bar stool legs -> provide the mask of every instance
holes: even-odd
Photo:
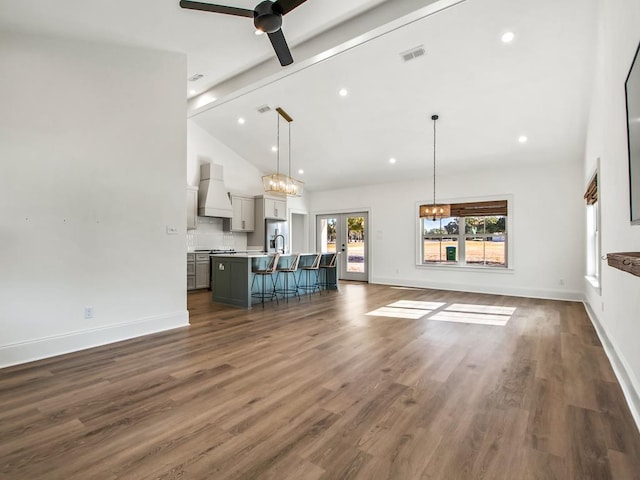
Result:
[[[253,288],[257,277],[259,276],[262,277],[262,290],[258,292],[252,293],[252,298],[260,298],[262,306],[264,308],[265,299],[273,300],[275,298],[278,305],[278,300],[275,289],[275,282],[272,275],[268,273],[254,273],[254,277],[252,283],[251,289],[253,292]],[[266,291],[265,279],[268,275],[271,279],[272,286],[269,291]]]
[[[286,298],[286,302],[288,303],[288,299],[291,294],[297,296],[300,302],[299,288],[299,284],[296,278],[295,274],[295,270],[278,270],[276,278],[276,283],[277,285],[280,274],[284,274],[284,288],[275,290],[276,294],[282,294]],[[293,277],[294,285],[295,288],[289,288],[289,277],[290,273]]]
[[[254,276],[252,282],[251,288],[252,292],[252,298],[260,298],[263,309],[264,307],[264,302],[266,297],[270,300],[276,299],[277,304],[279,304],[276,292],[276,284],[273,275],[276,271],[280,255],[281,254],[275,254],[270,259],[265,269],[257,269],[253,271]],[[262,276],[262,291],[253,293],[253,289],[257,276]],[[269,292],[266,289],[265,280],[265,276],[269,276],[271,280],[272,286]]]
[[[301,267],[300,270],[306,272],[306,281],[304,285],[300,285],[299,281],[299,288],[307,293],[313,293],[317,289],[321,295],[321,291],[319,283],[319,266],[321,257],[320,253],[314,257],[312,264],[305,266]],[[312,272],[315,272],[315,280],[312,284]],[[301,272],[300,276],[303,274]]]
[[[319,268],[322,273],[322,279],[319,283],[320,287],[327,290],[331,287],[337,288],[337,281],[336,262],[337,255],[338,254],[334,253],[328,257],[328,262],[319,264]],[[329,282],[328,275],[330,269],[334,270],[335,277],[333,282]]]
[[[298,253],[291,257],[290,264],[277,269],[276,284],[277,286],[280,273],[284,274],[284,288],[281,289],[275,288],[276,294],[281,293],[286,299],[288,304],[288,299],[291,294],[297,295],[300,301],[299,288],[299,283],[296,279],[295,272],[297,271],[300,258],[300,254]],[[295,289],[289,287],[289,274],[293,274]]]

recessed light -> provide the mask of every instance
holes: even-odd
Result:
[[[339,95],[343,97],[345,97],[349,94],[348,93],[347,89],[343,88],[339,90]]]
[[[277,146],[272,146],[271,149],[272,152],[277,152],[278,150]]]
[[[303,169],[299,169],[298,171],[298,175],[299,173],[300,175],[304,174],[304,170]]]
[[[390,164],[394,164],[396,163],[396,159],[394,158],[390,158],[389,161]]]
[[[519,143],[526,143],[528,140],[527,136],[522,135],[522,136],[519,137],[518,140]]]
[[[241,125],[245,124],[245,119],[241,117],[239,118],[238,119],[238,123]]]
[[[196,90],[193,90],[193,89],[189,91],[190,96],[191,95],[195,95],[196,94]]]
[[[515,36],[515,35],[513,32],[509,31],[507,32],[505,32],[501,37],[501,41],[504,43],[510,43],[514,40]]]

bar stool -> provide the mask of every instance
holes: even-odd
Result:
[[[336,281],[330,283],[328,280],[328,273],[329,269],[335,269],[336,265],[337,253],[332,253],[334,254],[329,255],[325,262],[321,262],[319,266],[319,273],[321,273],[320,278],[324,279],[319,282],[320,287],[324,287],[326,289],[331,286],[337,288],[337,272],[336,275]]]
[[[278,299],[275,290],[275,281],[272,274],[276,271],[280,255],[281,254],[277,253],[272,255],[264,269],[257,268],[252,271],[254,275],[251,287],[252,292],[251,296],[254,298],[260,298],[264,309],[264,301],[266,297],[272,300],[275,298],[278,304]],[[262,277],[262,291],[253,293],[254,284],[259,275]],[[270,292],[265,291],[265,277],[270,276],[272,283],[272,287]]]
[[[276,288],[276,294],[281,294],[286,298],[287,304],[288,302],[289,295],[293,294],[297,296],[300,302],[300,296],[298,292],[299,288],[295,273],[297,271],[300,258],[300,254],[299,253],[292,256],[291,261],[288,266],[277,268],[277,273],[275,282],[278,286],[278,280],[281,273],[284,274],[284,288]],[[295,288],[289,288],[289,279],[290,273],[293,277]]]
[[[306,265],[299,268],[300,272],[299,277],[301,276],[303,272],[306,272],[306,283],[303,285],[301,285],[299,280],[299,289],[303,290],[307,293],[311,292],[312,293],[317,289],[321,294],[320,287],[318,282],[319,276],[319,266],[321,258],[321,254],[316,254],[313,261],[310,265]],[[312,285],[311,282],[312,272],[315,272],[315,280]]]

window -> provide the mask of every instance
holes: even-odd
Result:
[[[491,267],[507,267],[507,201],[492,201],[490,202],[479,202],[451,204],[449,217],[435,219],[427,215],[426,206],[420,206],[421,216],[420,220],[421,264],[461,265]]]
[[[600,245],[599,222],[598,185],[598,174],[596,172],[590,181],[584,196],[587,206],[587,216],[586,220],[587,232],[587,248],[586,269],[587,277],[595,287],[599,287],[600,265]]]

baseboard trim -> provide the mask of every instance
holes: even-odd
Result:
[[[189,315],[188,310],[135,320],[130,322],[113,325],[56,336],[47,337],[30,341],[0,346],[0,368],[21,364],[52,357],[142,336],[182,327],[189,326]]]
[[[369,283],[378,284],[431,289],[477,293],[544,299],[581,302],[583,299],[583,292],[563,290],[541,290],[513,287],[481,286],[473,284],[448,283],[440,282],[425,282],[420,280],[377,277]]]
[[[590,306],[588,302],[583,300],[583,303],[588,316],[591,321],[614,371],[622,390],[638,430],[640,433],[640,389],[634,384],[633,377],[629,375],[626,361],[618,355],[615,347],[609,338],[593,310]]]

